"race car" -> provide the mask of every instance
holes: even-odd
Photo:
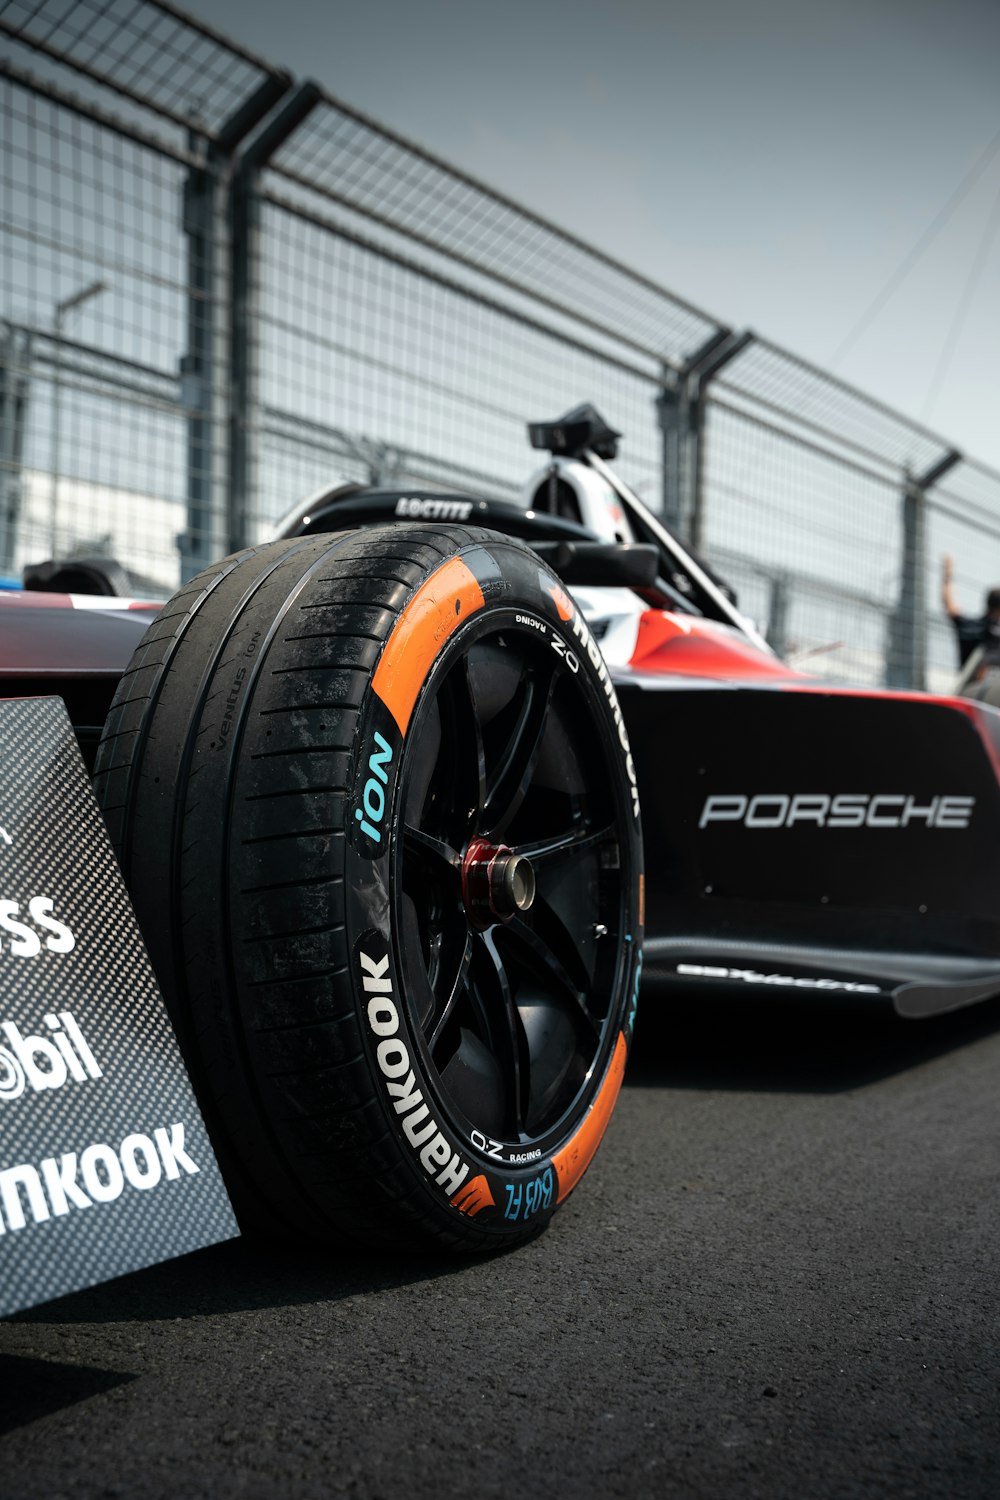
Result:
[[[46,594],[0,596],[3,693],[56,692],[66,699],[150,955],[241,1219],[319,1237],[485,1251],[535,1234],[578,1183],[603,1138],[621,1083],[640,991],[653,1003],[679,985],[863,997],[916,1018],[1000,993],[1000,923],[995,908],[1000,713],[970,700],[832,687],[794,672],[774,655],[723,582],[645,507],[610,468],[618,437],[591,407],[529,429],[546,458],[519,506],[448,493],[334,487],[294,508],[273,542],[222,560],[190,582],[153,617],[104,597],[82,610]]]

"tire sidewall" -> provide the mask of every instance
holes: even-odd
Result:
[[[477,1229],[499,1240],[542,1226],[573,1188],[593,1153],[597,1114],[606,1123],[632,1036],[641,967],[641,841],[638,797],[627,733],[607,667],[577,607],[554,576],[533,553],[505,538],[487,535],[460,546],[416,588],[394,624],[381,655],[385,659],[409,612],[419,618],[423,641],[433,637],[410,714],[402,727],[381,694],[377,666],[360,711],[345,821],[345,911],[351,983],[376,1098],[386,1126],[428,1207],[444,1221],[474,1218]],[[394,879],[409,733],[419,721],[421,707],[469,641],[495,622],[547,642],[590,702],[609,763],[620,762],[614,790],[623,870],[624,933],[613,1000],[589,1084],[587,1102],[542,1149],[520,1154],[451,1118],[430,1068],[405,995]],[[483,603],[470,609],[468,594],[452,599],[450,566],[457,559],[477,583]],[[574,1138],[587,1135],[586,1160],[567,1175],[565,1160],[574,1154]]]

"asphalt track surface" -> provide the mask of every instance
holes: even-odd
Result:
[[[60,1301],[0,1324],[0,1496],[19,1497],[407,1497],[819,1497],[991,1497],[1000,1494],[1000,1338],[997,1279],[1000,1004],[919,1025],[829,1006],[733,1005],[705,999],[659,1016],[647,1000],[631,1073],[608,1137],[586,1180],[543,1237],[513,1254],[475,1263],[298,1254],[240,1240]]]

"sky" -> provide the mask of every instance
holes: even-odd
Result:
[[[965,452],[1000,470],[1000,0],[622,0],[281,0],[188,0],[195,14],[299,77],[313,77],[337,96],[653,277],[670,290],[736,328],[748,327],[836,373],[943,435]],[[994,143],[985,168],[885,303],[857,331],[857,325]]]

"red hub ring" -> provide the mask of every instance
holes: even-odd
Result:
[[[483,839],[474,839],[468,846],[463,858],[461,872],[463,900],[468,917],[474,927],[483,930],[499,921],[509,921],[515,916],[530,909],[535,897],[535,876],[529,860],[505,845],[492,843]]]

